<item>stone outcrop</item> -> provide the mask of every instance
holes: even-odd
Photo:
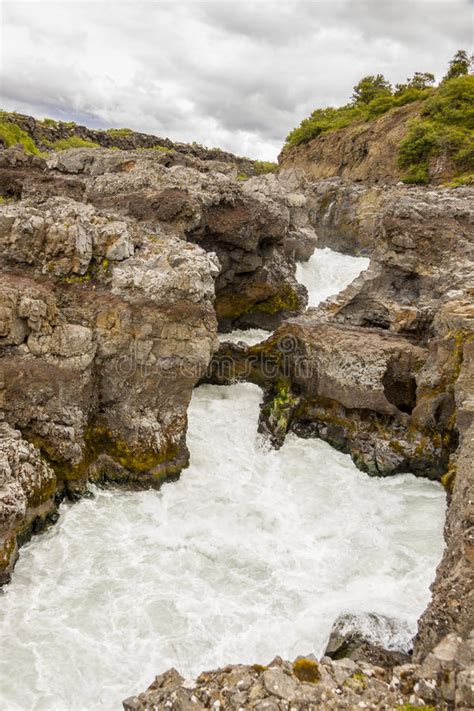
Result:
[[[341,293],[326,310],[331,320],[352,325],[378,327],[428,340],[434,334],[433,319],[443,304],[469,293],[474,287],[473,265],[474,261],[474,212],[472,206],[472,188],[444,189],[395,187],[383,191],[378,208],[371,262],[368,270],[346,290]]]
[[[194,710],[199,711],[205,709],[273,711],[351,710],[361,708],[370,710],[428,708],[468,710],[474,705],[473,681],[474,655],[474,637],[464,640],[452,634],[444,638],[420,665],[407,663],[386,668],[350,659],[332,660],[325,656],[319,663],[312,657],[300,657],[292,663],[276,657],[268,666],[254,665],[230,665],[214,671],[204,672],[193,682],[186,682],[174,668],[157,677],[145,693],[126,699],[123,703],[125,711],[148,711],[166,709]]]
[[[185,439],[187,408],[193,387],[206,368],[217,342],[213,282],[220,268],[216,257],[157,228],[144,232],[135,221],[105,214],[90,206],[65,198],[50,198],[38,204],[28,200],[0,207],[0,240],[2,259],[0,302],[0,413],[10,432],[8,440],[26,450],[25,463],[36,458],[38,470],[30,482],[22,472],[28,464],[10,463],[11,477],[21,476],[24,480],[22,497],[8,495],[9,477],[2,486],[3,538],[3,569],[8,571],[14,552],[11,542],[14,531],[18,536],[44,512],[50,514],[56,494],[78,495],[88,480],[105,480],[137,486],[158,485],[164,478],[176,475],[188,460]]]
[[[251,347],[223,343],[211,362],[207,377],[212,382],[226,383],[236,379],[250,380],[262,386],[266,394],[260,417],[260,430],[269,434],[274,444],[281,445],[287,431],[291,429],[301,436],[318,436],[337,448],[350,453],[358,467],[372,474],[384,475],[407,471],[439,479],[446,471],[450,451],[457,445],[452,423],[420,424],[414,420],[413,412],[417,406],[417,379],[421,378],[429,351],[404,337],[374,329],[364,329],[319,321],[311,311],[284,324],[265,342]]]
[[[30,137],[39,150],[45,152],[52,149],[57,141],[66,141],[78,138],[104,148],[126,150],[135,150],[152,149],[164,153],[174,153],[174,160],[192,160],[218,162],[234,168],[239,174],[254,175],[255,171],[254,161],[230,153],[217,148],[206,148],[196,143],[186,144],[172,141],[168,138],[143,133],[124,128],[104,130],[90,128],[70,122],[56,121],[51,119],[39,120],[33,117],[17,113],[2,112],[2,122],[15,124]]]
[[[18,546],[33,532],[39,531],[50,522],[57,518],[54,496],[57,490],[57,478],[54,471],[41,456],[37,448],[22,438],[21,432],[10,427],[6,421],[0,421],[0,532],[2,539],[0,551],[0,585],[9,581],[11,571],[18,556]]]
[[[232,171],[226,175],[221,162],[188,160],[186,165],[156,151],[111,151],[96,149],[75,149],[54,154],[47,162],[38,166],[38,158],[31,159],[31,170],[26,169],[24,163],[9,165],[0,170],[0,183],[17,184],[16,198],[42,200],[52,195],[64,195],[134,219],[152,228],[158,225],[166,232],[203,246],[206,250],[217,254],[222,268],[216,282],[216,310],[221,330],[229,330],[234,327],[259,326],[272,329],[288,316],[301,311],[306,304],[306,291],[295,281],[295,248],[301,231],[303,240],[313,240],[306,250],[308,257],[315,245],[312,227],[300,228],[291,221],[290,209],[283,199],[276,200],[235,180]],[[18,160],[8,151],[4,151],[3,164]]]
[[[467,635],[474,627],[474,306],[472,302],[464,304],[464,308],[449,306],[443,315],[445,326],[455,327],[459,344],[459,356],[456,368],[459,373],[455,386],[456,407],[455,412],[456,424],[461,443],[450,459],[446,482],[452,492],[445,527],[446,550],[438,568],[432,589],[433,593],[432,601],[420,620],[418,634],[415,640],[415,657],[421,660],[447,632],[454,632],[459,635]]]

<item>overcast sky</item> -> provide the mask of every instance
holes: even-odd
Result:
[[[131,2],[91,0],[54,2],[14,0],[1,0],[0,107],[37,116],[59,118],[98,127],[125,126],[182,141],[195,141],[253,157],[275,159],[288,132],[316,107],[346,103],[357,80],[366,74],[381,72],[394,84],[417,71],[433,71],[439,80],[456,49],[471,49],[473,29],[473,4],[467,0],[342,0],[301,2],[296,0],[237,2],[230,0],[215,2]]]

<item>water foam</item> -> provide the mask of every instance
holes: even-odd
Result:
[[[63,506],[59,523],[24,546],[11,583],[0,598],[0,633],[2,641],[0,664],[1,707],[12,711],[21,709],[82,710],[119,708],[122,698],[144,689],[158,673],[174,665],[187,676],[229,662],[267,662],[277,653],[290,658],[307,653],[322,654],[333,621],[341,612],[353,612],[369,626],[365,631],[386,646],[406,647],[429,597],[429,585],[442,552],[445,499],[441,486],[406,474],[377,481],[358,471],[349,458],[319,440],[301,440],[290,434],[279,452],[260,447],[256,429],[261,393],[255,385],[241,384],[228,387],[204,386],[195,391],[190,407],[188,441],[192,463],[177,483],[167,484],[159,491],[129,492],[94,490],[94,498]],[[366,264],[319,249],[309,263],[299,267],[299,278],[309,287],[311,305],[346,286]],[[370,612],[397,619],[398,625],[372,626]],[[265,339],[269,333],[255,329],[250,338]]]
[[[354,257],[338,253],[328,248],[316,249],[310,260],[297,265],[296,277],[298,281],[306,286],[308,290],[308,306],[316,306],[327,298],[336,294],[347,286],[364,270],[368,267],[370,259],[361,257]]]
[[[308,289],[308,306],[316,306],[327,298],[336,294],[347,286],[364,270],[368,267],[369,259],[344,255],[327,248],[316,249],[309,261],[297,264],[296,279]],[[242,341],[248,345],[253,345],[262,341],[269,337],[270,333],[263,329],[254,328],[247,330],[236,330],[231,333],[218,335],[221,342],[228,341],[234,343]]]
[[[203,386],[195,391],[189,413],[190,466],[176,483],[166,484],[161,490],[136,493],[96,490],[94,499],[62,506],[59,524],[24,546],[14,576],[1,601],[0,632],[2,643],[0,675],[4,709],[72,709],[119,708],[121,699],[148,686],[156,674],[174,665],[187,676],[229,662],[268,662],[277,653],[290,658],[302,653],[322,654],[333,621],[342,611],[373,612],[397,618],[401,625],[381,643],[404,647],[416,629],[416,620],[429,600],[429,585],[441,555],[445,498],[440,485],[405,474],[377,481],[358,471],[349,458],[318,440],[301,440],[291,434],[280,451],[267,451],[259,445],[256,428],[261,393],[255,385],[241,384],[227,387]]]

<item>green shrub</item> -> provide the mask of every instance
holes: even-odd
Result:
[[[474,173],[469,173],[465,174],[462,174],[456,177],[451,181],[446,186],[455,188],[465,186],[474,186]]]
[[[69,149],[74,148],[97,148],[100,146],[98,144],[75,135],[68,138],[58,140],[51,144],[51,147],[56,151],[60,151]]]
[[[387,82],[383,75],[378,74],[376,75],[370,75],[362,78],[354,88],[354,92],[352,96],[352,100],[356,104],[360,103],[367,104],[371,103],[374,99],[386,96],[390,96],[392,93],[392,88],[389,82]]]
[[[400,145],[398,161],[400,167],[409,169],[404,179],[407,182],[427,182],[427,167],[429,158],[438,154],[447,156],[454,162],[456,169],[462,173],[474,171],[474,76],[463,75],[443,82],[435,93],[430,96],[423,107],[421,119],[411,123],[407,133]]]
[[[403,178],[403,182],[409,184],[425,184],[429,183],[429,176],[428,163],[426,162],[411,166]]]
[[[366,120],[368,116],[368,110],[367,106],[348,104],[339,108],[330,107],[323,109],[317,109],[307,118],[302,121],[299,127],[293,129],[287,137],[286,141],[289,146],[299,145],[319,136],[319,135],[345,127]]]
[[[58,126],[58,121],[55,120],[51,118],[43,118],[40,123],[46,126],[50,126],[54,127]]]
[[[0,125],[0,137],[6,145],[8,147],[20,143],[23,147],[26,153],[39,155],[39,151],[32,138],[15,123],[1,122]]]
[[[116,137],[118,138],[127,136],[133,133],[132,129],[128,128],[110,128],[106,130],[106,133],[115,138]]]
[[[437,131],[431,122],[418,120],[411,121],[408,133],[404,139],[400,142],[398,162],[400,167],[408,167],[413,164],[418,164],[427,160],[437,140]]]
[[[449,68],[447,73],[443,80],[445,81],[465,75],[469,74],[470,64],[470,58],[467,52],[463,50],[458,50],[449,64]]]
[[[278,164],[274,162],[266,161],[255,160],[253,163],[255,174],[258,175],[266,174],[276,172],[278,168]]]

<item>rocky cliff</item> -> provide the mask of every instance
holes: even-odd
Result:
[[[217,344],[217,328],[256,324],[270,328],[305,308],[306,292],[295,280],[294,244],[298,233],[284,195],[275,199],[245,188],[233,177],[234,166],[186,156],[173,160],[161,152],[94,149],[74,149],[53,154],[48,160],[11,148],[0,153],[0,237],[1,251],[0,276],[0,408],[2,427],[1,581],[8,580],[21,541],[56,517],[56,506],[62,496],[77,497],[91,479],[138,487],[158,485],[187,466],[186,414],[192,390],[204,373]]]

